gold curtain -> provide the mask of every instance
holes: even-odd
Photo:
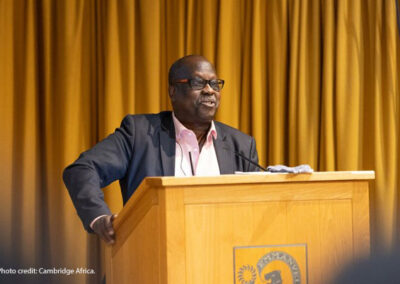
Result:
[[[95,268],[97,275],[56,276],[57,283],[97,283],[101,277],[101,252],[98,240],[84,232],[61,178],[62,169],[76,158],[80,152],[90,147],[115,129],[126,114],[156,112],[170,108],[167,92],[167,70],[172,61],[186,54],[202,54],[215,63],[219,77],[227,80],[217,119],[256,137],[261,164],[281,164],[294,165],[305,163],[320,171],[349,170],[376,170],[376,180],[373,192],[373,243],[375,249],[392,247],[399,239],[399,190],[400,162],[399,156],[400,94],[400,32],[396,25],[396,1],[372,0],[251,0],[153,0],[25,0],[0,0],[0,119],[2,127],[0,142],[0,219],[1,223],[0,250],[5,266],[43,267]],[[106,190],[106,199],[115,213],[122,208],[117,184]]]

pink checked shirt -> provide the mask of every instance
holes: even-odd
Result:
[[[195,133],[191,130],[187,129],[173,114],[173,120],[175,129],[176,137],[175,176],[192,176],[192,172],[189,154],[190,151],[194,170],[194,175],[199,176],[211,176],[220,175],[220,172],[217,158],[212,138],[217,139],[217,134],[213,120],[210,129],[207,135],[206,140],[200,153],[199,146]]]

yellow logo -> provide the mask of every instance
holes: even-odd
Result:
[[[294,245],[265,246],[249,247],[235,247],[234,252],[235,284],[287,284],[285,283],[302,284],[307,283],[307,249],[305,244],[298,244]]]

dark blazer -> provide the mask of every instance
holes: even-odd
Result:
[[[175,164],[175,132],[171,111],[166,111],[158,114],[129,115],[124,118],[120,127],[116,131],[87,151],[82,153],[78,159],[64,170],[63,179],[78,213],[86,230],[91,231],[89,226],[93,219],[101,215],[112,214],[104,201],[104,195],[100,189],[119,179],[124,205],[145,177],[152,176],[174,176]],[[237,152],[258,163],[258,157],[254,138],[243,133],[238,130],[216,121],[217,139],[213,141],[221,174],[232,174],[236,171],[257,171],[256,167],[233,153]]]

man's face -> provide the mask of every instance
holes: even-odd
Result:
[[[174,111],[177,118],[184,124],[209,124],[214,118],[220,103],[220,92],[212,89],[208,83],[202,90],[193,90],[188,82],[183,84],[174,84],[170,86],[169,93]],[[187,79],[200,78],[206,80],[217,79],[213,66],[207,61],[200,59],[196,59],[188,64],[185,74],[179,75],[180,79]]]

